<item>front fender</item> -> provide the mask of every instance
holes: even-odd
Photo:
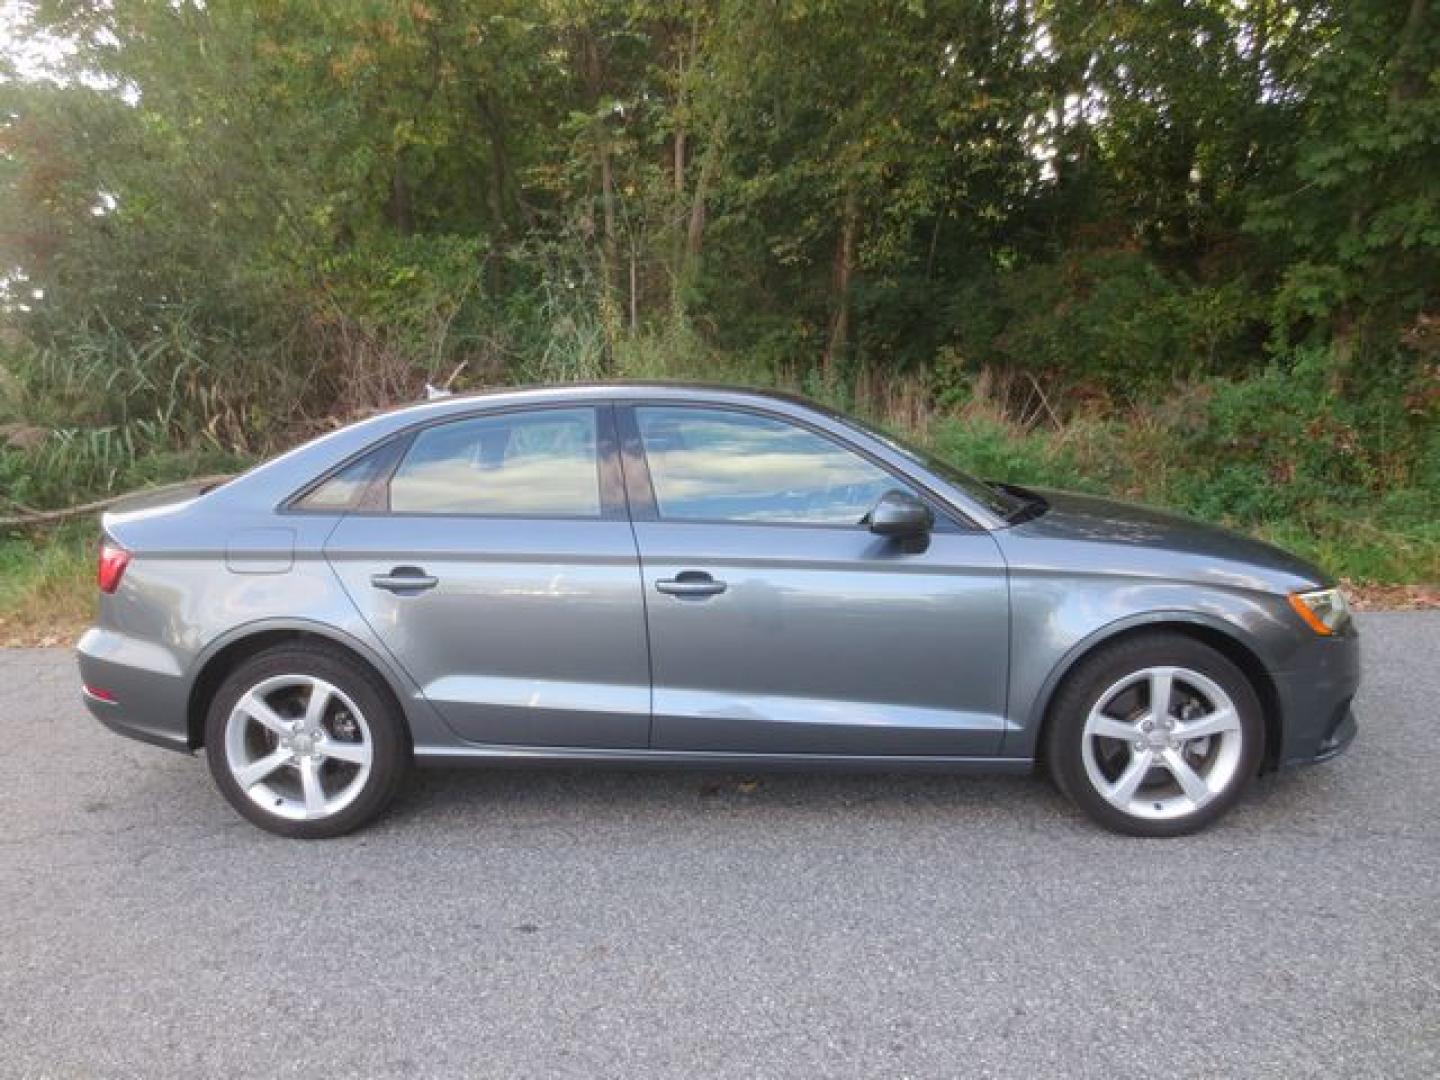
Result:
[[[1054,580],[1030,581],[1012,579],[1012,659],[1007,727],[1001,750],[1005,756],[1035,757],[1048,706],[1057,688],[1080,660],[1115,637],[1143,628],[1169,626],[1200,630],[1222,637],[1267,673],[1283,669],[1296,635],[1280,609],[1285,600],[1261,593],[1198,588],[1192,584],[1157,581],[1069,581],[1060,586]]]

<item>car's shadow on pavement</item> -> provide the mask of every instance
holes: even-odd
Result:
[[[426,769],[413,772],[383,827],[428,831],[437,827],[498,824],[514,827],[697,823],[718,818],[743,819],[758,815],[775,824],[853,816],[857,823],[914,820],[959,829],[1097,831],[1042,775],[982,776],[938,773],[806,772],[735,772],[606,768],[508,767],[497,769]],[[1235,812],[1217,825],[1219,831],[1294,829],[1298,819],[1337,813],[1346,796],[1333,774],[1344,763],[1259,777]]]
[[[503,808],[509,814],[625,819],[637,812],[704,815],[715,811],[751,808],[790,813],[859,810],[953,810],[978,813],[1030,805],[1064,810],[1066,804],[1047,782],[1036,776],[986,776],[908,773],[763,771],[755,772],[626,768],[507,767],[496,769],[416,769],[396,803],[393,816],[421,817],[488,812]]]

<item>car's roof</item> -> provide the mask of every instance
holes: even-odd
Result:
[[[750,398],[825,412],[831,411],[799,394],[776,389],[758,388],[717,383],[668,380],[619,380],[494,387],[454,394],[446,394],[427,401],[404,405],[387,411],[386,415],[425,411],[448,411],[443,405],[488,404],[501,402],[520,404],[560,399],[595,400],[621,399],[630,397],[695,398],[705,400],[731,400]]]
[[[385,438],[416,426],[461,417],[468,413],[520,406],[592,401],[658,400],[755,406],[804,421],[866,443],[869,451],[905,471],[913,471],[916,464],[873,435],[857,429],[838,411],[790,392],[698,382],[646,381],[609,381],[525,387],[502,387],[440,397],[379,413],[323,436],[263,464],[214,492],[206,501],[217,512],[276,505],[306,483]],[[984,527],[997,527],[1002,521],[961,491],[951,500]]]

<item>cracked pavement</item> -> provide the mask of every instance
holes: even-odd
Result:
[[[1260,781],[1235,813],[1206,835],[1149,843],[1099,833],[1037,779],[769,774],[751,782],[690,772],[538,770],[419,773],[379,825],[345,840],[306,844],[275,839],[240,820],[213,790],[202,762],[109,735],[81,707],[72,657],[62,649],[0,652],[0,1077],[405,1076],[1235,1076],[1436,1077],[1440,1065],[1440,613],[1362,615],[1366,673],[1357,743],[1340,761]]]

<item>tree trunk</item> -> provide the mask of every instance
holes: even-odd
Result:
[[[1417,55],[1423,36],[1423,29],[1428,13],[1429,0],[1411,0],[1396,53],[1395,76],[1390,95],[1392,104],[1413,100],[1423,95],[1426,88],[1428,73]]]
[[[671,263],[674,281],[678,285],[684,275],[686,247],[686,236],[684,225],[687,216],[684,210],[686,197],[685,164],[687,134],[683,127],[677,127],[673,140],[673,184],[674,206],[671,222],[673,231],[671,242]]]
[[[602,245],[603,258],[607,265],[607,271],[612,272],[616,264],[616,229],[613,170],[603,118],[597,117],[594,122],[595,148],[601,179],[602,220],[603,224]],[[594,36],[589,34],[585,41],[586,73],[592,110],[598,109],[604,80],[599,51]],[[607,273],[606,285],[614,285]]]
[[[723,124],[717,123],[713,127],[702,159],[692,198],[686,237],[686,248],[688,259],[692,261],[701,254],[707,217],[707,203],[708,193],[718,166],[724,133]]]
[[[703,246],[703,237],[706,221],[706,203],[708,182],[710,174],[709,161],[710,156],[707,151],[692,200],[686,235],[686,251],[689,259],[697,258],[701,254]]]
[[[503,146],[499,144],[498,137],[492,134],[491,176],[487,191],[487,200],[492,219],[493,228],[498,235],[505,231],[505,162]]]
[[[683,200],[686,189],[685,185],[686,131],[682,126],[676,130],[673,140],[673,186],[677,201]]]
[[[947,207],[943,203],[936,214],[929,245],[926,263],[925,278],[928,282],[934,279],[934,268],[938,251],[939,241]]]
[[[601,184],[601,235],[598,249],[601,321],[606,337],[608,358],[613,363],[620,319],[616,301],[618,293],[616,275],[618,267],[616,217],[613,168],[604,118],[598,115],[604,84],[604,74],[600,52],[594,33],[586,32],[583,45],[585,78],[593,115],[592,131]]]
[[[391,177],[390,190],[384,208],[385,218],[400,235],[410,235],[413,231],[413,205],[411,192],[403,173],[403,160],[397,158]]]
[[[845,190],[841,214],[841,226],[835,253],[832,288],[834,307],[828,343],[822,360],[822,376],[827,383],[832,379],[836,365],[843,359],[848,345],[850,326],[850,294],[858,226],[858,195],[853,182]]]
[[[638,284],[637,253],[632,245],[629,252],[629,310],[630,332],[632,337],[638,332]]]
[[[613,171],[611,157],[603,139],[597,148],[601,177],[603,228],[602,244],[606,261],[613,268],[616,262],[617,236]]]
[[[681,38],[682,28],[677,28],[674,39],[676,90],[675,109],[676,125],[673,140],[672,176],[674,201],[671,222],[671,296],[672,314],[678,318],[684,318],[684,289],[690,278],[692,244],[698,243],[698,234],[692,242],[694,205],[687,206],[687,154],[693,152],[689,138],[689,125],[692,121],[690,84],[688,72],[696,62],[700,45],[700,12],[697,6],[690,20],[687,45]],[[702,161],[701,173],[706,170]],[[699,228],[703,228],[703,216]]]
[[[492,97],[482,91],[476,94],[475,100],[482,127],[490,146],[491,172],[486,192],[486,202],[494,220],[496,231],[504,234],[507,228],[507,219],[512,206],[516,207],[527,225],[534,225],[531,207],[526,203],[515,176],[508,145],[508,127],[503,113]]]

